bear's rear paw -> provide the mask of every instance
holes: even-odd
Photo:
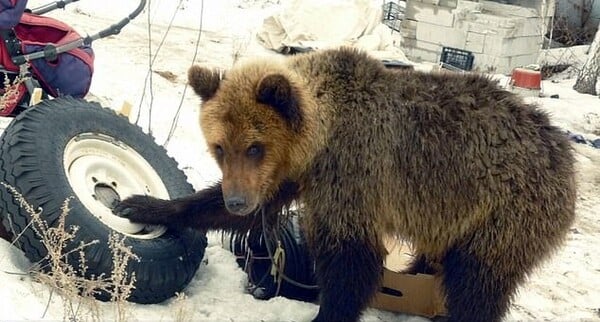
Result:
[[[170,222],[169,217],[172,215],[173,211],[168,200],[158,199],[150,196],[134,195],[118,203],[113,209],[113,213],[121,217],[126,218],[133,222],[148,224],[155,224],[168,225]]]

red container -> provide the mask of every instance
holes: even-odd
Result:
[[[528,89],[533,89],[537,90],[541,89],[541,75],[540,71],[536,71],[527,69],[519,68],[515,68],[512,73],[511,82],[513,86]]]

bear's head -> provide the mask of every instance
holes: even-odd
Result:
[[[291,178],[299,172],[309,157],[310,152],[306,142],[311,133],[306,109],[308,97],[293,74],[268,62],[260,63],[256,62],[225,72],[227,73],[197,66],[190,68],[188,78],[190,84],[203,101],[201,109],[200,123],[209,151],[217,162],[222,172],[222,186],[224,202],[229,212],[239,215],[246,215],[259,208],[264,201],[272,197],[282,182]]]

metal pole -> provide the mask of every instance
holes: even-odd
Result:
[[[58,46],[53,44],[49,44],[41,51],[18,56],[12,58],[13,63],[18,66],[23,64],[30,60],[44,58],[51,60],[54,60],[58,54],[63,53],[83,45],[89,45],[95,40],[120,33],[121,29],[129,23],[142,12],[146,4],[147,0],[140,0],[140,3],[136,9],[124,19],[97,33],[87,37],[78,39],[68,43]],[[60,2],[74,2],[79,0],[66,0]]]
[[[68,4],[79,1],[80,0],[60,0],[62,1],[58,1],[44,5],[41,6],[30,10],[32,14],[41,15],[56,9],[59,8],[63,9]]]

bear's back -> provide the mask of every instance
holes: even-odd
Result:
[[[565,189],[569,204],[574,201],[573,158],[568,141],[559,129],[551,125],[547,114],[527,104],[486,77],[473,74],[428,73],[388,70],[380,63],[355,50],[343,49],[295,58],[294,67],[310,81],[308,85],[329,125],[326,147],[315,158],[310,174],[308,198],[318,206],[327,200],[323,195],[331,195],[350,204],[371,204],[374,212],[399,214],[400,218],[395,220],[397,227],[428,226],[434,231],[456,223],[457,228],[447,229],[455,234],[464,225],[464,217],[472,216],[471,221],[480,220],[482,214],[524,198],[538,198],[542,204],[557,197],[558,190]],[[564,217],[564,212],[557,211],[554,215]],[[546,184],[548,188],[536,189],[540,184]],[[333,190],[343,186],[343,192]],[[560,218],[566,223],[570,218]]]

